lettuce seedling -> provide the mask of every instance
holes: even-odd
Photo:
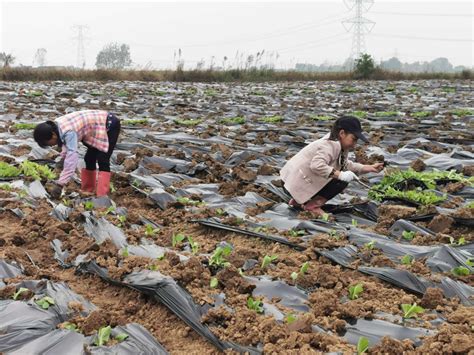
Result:
[[[192,252],[192,254],[197,254],[199,250],[199,244],[196,242],[195,242],[191,236],[188,236],[188,242],[191,248]]]
[[[357,227],[358,225],[358,221],[356,219],[352,219],[352,226]]]
[[[84,209],[87,211],[92,211],[94,208],[94,202],[92,201],[85,201],[83,205],[84,205]]]
[[[404,312],[403,319],[416,318],[416,315],[419,314],[424,313],[425,309],[420,306],[418,306],[415,302],[413,305],[409,304],[402,304],[401,307],[402,311]]]
[[[404,255],[401,259],[401,263],[404,265],[410,265],[412,264],[414,260],[413,256],[412,256],[408,254],[406,255]]]
[[[265,255],[262,262],[261,267],[261,269],[263,269],[267,268],[269,264],[270,264],[278,258],[278,256],[277,255],[273,255],[271,256]]]
[[[128,257],[129,255],[128,247],[126,245],[122,250],[121,255],[124,257]]]
[[[290,229],[288,232],[289,236],[293,237],[297,237],[304,236],[306,232],[304,231],[306,230],[300,230]]]
[[[414,237],[416,233],[415,231],[403,231],[402,233],[402,237],[405,239],[410,241],[413,240]]]
[[[20,289],[13,294],[13,300],[17,300],[20,295],[25,292],[29,291],[29,289],[28,288],[20,287]]]
[[[329,220],[329,214],[325,213],[323,213],[323,215],[321,217],[322,220],[328,222]]]
[[[264,312],[262,300],[253,299],[252,297],[249,297],[247,301],[247,307],[252,310],[253,310],[258,313],[262,313]]]
[[[35,301],[37,305],[44,309],[49,309],[49,307],[55,304],[55,303],[54,299],[48,296],[46,296],[42,298]]]
[[[308,272],[309,266],[309,262],[304,262],[300,268],[299,272],[292,272],[291,277],[295,282],[299,275],[303,275]]]
[[[209,264],[210,266],[215,265],[219,267],[226,267],[230,265],[230,262],[226,261],[225,257],[227,257],[231,254],[232,250],[232,248],[228,245],[224,246],[221,246],[217,247],[213,254],[211,256],[209,260]]]
[[[117,341],[121,342],[125,340],[129,337],[129,335],[125,333],[121,333],[119,334],[114,337]]]
[[[111,331],[112,330],[110,326],[106,326],[108,327],[101,327],[98,332],[97,337],[94,342],[95,345],[98,346],[105,346],[110,339]]]
[[[173,234],[172,239],[172,247],[175,247],[186,239],[186,236],[182,234],[178,233],[179,234]]]
[[[352,300],[359,298],[359,296],[363,291],[363,285],[360,283],[357,284],[349,287],[349,299]]]
[[[212,277],[214,278],[211,278],[210,283],[210,288],[216,288],[218,285],[218,279],[216,277]]]
[[[124,215],[121,215],[117,216],[117,217],[119,221],[118,227],[120,227],[120,228],[125,226],[126,218],[126,216]]]
[[[366,353],[369,347],[369,340],[365,337],[361,337],[358,339],[357,348],[357,354],[360,355]]]
[[[65,329],[72,331],[78,332],[79,331],[77,325],[73,323],[68,322],[64,322],[62,327]]]
[[[285,318],[285,322],[288,324],[290,324],[297,320],[297,317],[292,313],[288,313],[290,314],[287,314]]]
[[[450,240],[450,244],[452,245],[456,245],[460,246],[465,245],[466,242],[465,237],[460,237],[456,243],[456,240],[452,237],[450,237],[449,240]]]
[[[365,244],[364,243],[364,248],[368,250],[373,250],[375,247],[375,241],[371,241],[369,242]]]
[[[160,229],[158,228],[153,228],[155,227],[151,224],[147,224],[145,228],[145,235],[151,237],[155,236],[156,233],[160,231]]]
[[[460,266],[453,268],[451,271],[453,275],[458,276],[469,276],[470,274],[470,270],[467,268],[463,266]]]

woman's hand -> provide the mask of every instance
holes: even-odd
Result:
[[[370,173],[368,172],[378,173],[383,170],[384,166],[384,164],[382,161],[381,163],[377,163],[370,165],[365,165],[363,169],[364,171],[364,173]]]

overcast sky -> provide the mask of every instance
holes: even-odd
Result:
[[[203,58],[208,66],[214,56],[215,65],[222,65],[223,57],[227,56],[232,63],[237,53],[254,54],[264,49],[266,54],[262,61],[273,61],[280,68],[289,68],[298,62],[318,64],[325,62],[342,63],[351,53],[352,34],[346,31],[341,21],[354,16],[354,10],[349,11],[343,0],[294,2],[225,2],[178,1],[174,2],[67,2],[13,1],[1,0],[0,15],[1,22],[0,51],[11,53],[17,58],[15,64],[32,65],[36,50],[43,47],[47,50],[46,65],[77,65],[77,30],[73,29],[74,24],[87,26],[84,44],[87,68],[94,68],[96,55],[105,44],[112,41],[129,44],[134,64],[143,66],[148,63],[154,68],[169,68],[175,65],[174,54],[180,47],[186,66],[192,67]],[[372,32],[366,36],[366,50],[378,61],[397,55],[403,62],[426,61],[439,57],[446,57],[455,65],[474,66],[474,32],[473,1],[394,1],[376,0],[364,17],[375,22]],[[279,52],[279,58],[267,57],[272,52]]]

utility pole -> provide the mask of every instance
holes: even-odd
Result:
[[[84,34],[85,30],[89,27],[88,26],[82,25],[75,25],[74,24],[73,29],[77,31],[77,36],[72,39],[77,40],[77,52],[76,67],[84,69],[86,64],[85,59],[84,38],[85,40]]]
[[[362,16],[366,12],[372,7],[374,0],[344,0],[346,7],[350,10],[355,9],[355,16],[351,18],[341,21],[346,30],[353,33],[352,47],[351,50],[350,57],[353,61],[359,58],[366,50],[365,43],[365,35],[371,32],[375,24],[376,23]]]

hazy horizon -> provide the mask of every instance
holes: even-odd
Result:
[[[342,0],[332,1],[292,2],[138,2],[31,2],[3,1],[0,8],[2,20],[0,42],[0,51],[11,53],[16,58],[15,65],[32,65],[37,48],[46,48],[46,66],[76,66],[77,42],[72,39],[78,34],[72,29],[75,24],[88,26],[84,43],[86,63],[86,68],[94,68],[97,53],[109,42],[129,44],[133,65],[144,66],[149,63],[150,67],[158,69],[175,67],[176,63],[175,53],[181,48],[186,68],[194,68],[199,61],[204,60],[206,68],[214,57],[214,66],[221,66],[225,55],[230,63],[234,61],[237,51],[245,56],[266,50],[262,62],[273,61],[277,68],[288,69],[299,63],[320,64],[324,63],[341,64],[351,52],[352,34],[346,31],[341,21],[354,16],[354,11],[349,12]],[[473,22],[473,4],[469,1],[412,2],[376,0],[373,6],[364,16],[376,23],[371,33],[366,36],[366,52],[370,53],[377,62],[396,56],[403,62],[428,61],[445,56],[454,66],[461,65],[472,67],[474,63]],[[276,60],[276,54],[268,57],[271,52],[280,54]]]

